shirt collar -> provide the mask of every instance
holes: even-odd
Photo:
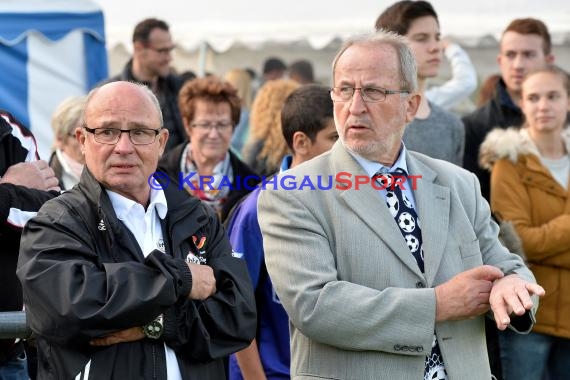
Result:
[[[163,189],[155,189],[151,188],[151,196],[150,200],[151,200],[149,207],[154,207],[156,210],[160,218],[163,219],[165,218],[168,211],[167,201]]]
[[[365,171],[369,177],[373,177],[375,175],[380,172],[383,173],[394,172],[397,168],[403,169],[407,174],[408,172],[407,163],[406,159],[406,155],[407,151],[403,142],[402,141],[399,155],[397,159],[392,167],[387,167],[378,162],[369,160],[357,154],[350,151],[349,152],[361,166]]]
[[[128,217],[132,209],[138,205],[142,207],[139,203],[110,190],[106,189],[106,191],[109,197],[118,219],[123,220]],[[151,188],[150,203],[147,211],[155,208],[161,220],[165,218],[168,211],[168,208],[163,189],[155,189]]]

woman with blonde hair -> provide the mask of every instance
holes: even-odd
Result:
[[[567,315],[570,310],[570,294],[567,289],[570,282],[570,134],[566,125],[570,101],[570,80],[567,73],[553,65],[528,74],[522,84],[520,106],[525,118],[522,129],[512,128],[505,130],[498,128],[488,134],[480,150],[480,165],[491,170],[491,209],[500,221],[511,221],[520,237],[529,266],[540,285],[544,287],[546,295],[541,299],[533,331],[526,335],[519,335],[507,330],[500,333],[500,347],[504,379],[542,380],[547,373],[550,379],[567,379],[570,372],[570,320]]]
[[[273,174],[279,170],[279,166],[283,157],[287,154],[288,148],[285,140],[282,134],[281,123],[281,110],[287,96],[300,86],[297,82],[286,79],[267,81],[259,90],[253,103],[250,118],[250,135],[247,143],[244,149],[244,160],[257,173],[262,176],[267,176]]]
[[[241,112],[240,119],[234,130],[231,142],[231,146],[235,152],[241,155],[244,145],[247,140],[249,133],[249,116],[251,107],[253,100],[253,96],[252,79],[249,73],[245,69],[235,69],[228,71],[223,79],[230,83],[237,91],[237,93],[241,101]]]
[[[62,190],[68,190],[78,183],[84,166],[84,158],[79,144],[75,135],[75,128],[80,127],[82,113],[85,102],[85,97],[72,97],[65,100],[57,107],[52,116],[51,124],[54,134],[54,150],[50,158],[49,164],[59,181],[59,185]]]

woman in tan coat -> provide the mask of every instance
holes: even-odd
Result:
[[[508,330],[500,335],[501,354],[504,380],[516,379],[541,380],[547,372],[551,379],[569,378],[570,370],[570,289],[570,195],[568,186],[570,171],[570,134],[565,126],[569,106],[570,83],[567,72],[555,67],[548,67],[529,74],[525,79],[522,86],[521,108],[526,120],[523,129],[497,129],[489,134],[481,148],[480,155],[481,165],[491,170],[491,208],[499,220],[512,222],[521,239],[528,262],[538,282],[546,291],[536,316],[537,322],[532,332],[528,336],[515,334]]]

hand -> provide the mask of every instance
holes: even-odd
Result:
[[[485,265],[460,273],[448,281],[440,285],[435,288],[436,298],[436,321],[459,320],[470,318],[480,315],[488,311],[490,307],[489,300],[490,294],[493,287],[493,281],[501,278],[505,275],[498,268],[488,265]]]
[[[531,295],[543,296],[546,292],[540,285],[526,281],[516,274],[512,274],[500,279],[496,280],[492,288],[490,296],[490,305],[493,312],[496,323],[499,330],[505,330],[510,323],[510,315],[514,314],[518,316],[522,315],[532,308],[533,304],[531,299]]]
[[[107,346],[119,343],[130,342],[141,340],[145,338],[144,332],[141,327],[133,327],[124,330],[118,331],[108,335],[98,338],[93,339],[90,341],[90,345],[97,346]]]
[[[59,191],[61,190],[58,185],[59,182],[55,175],[54,171],[50,168],[47,162],[43,160],[38,160],[38,161],[18,163],[9,167],[4,176],[0,179],[0,183],[8,183],[35,189],[47,191],[52,190]]]
[[[192,286],[191,291],[188,298],[193,299],[203,300],[213,295],[216,291],[216,280],[214,276],[213,270],[210,266],[191,263],[187,263],[192,275]]]

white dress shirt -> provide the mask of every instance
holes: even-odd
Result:
[[[146,258],[153,250],[157,249],[165,253],[163,237],[160,220],[165,218],[168,210],[166,199],[163,191],[159,190],[151,189],[150,199],[150,203],[146,211],[142,205],[136,202],[110,190],[106,190],[118,218],[132,233],[135,237],[143,253]],[[182,378],[176,356],[173,350],[164,344],[166,358],[167,372],[167,380],[182,380]]]

